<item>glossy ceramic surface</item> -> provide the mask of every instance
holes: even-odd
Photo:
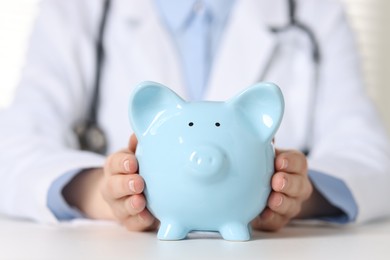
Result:
[[[139,164],[139,171],[146,184],[145,193],[148,208],[161,222],[157,238],[164,240],[176,240],[185,238],[189,231],[218,231],[225,240],[243,241],[250,239],[250,221],[264,209],[270,190],[270,179],[273,172],[274,150],[272,144],[273,137],[280,124],[283,115],[284,103],[280,89],[272,83],[257,83],[225,102],[186,102],[167,87],[154,82],[143,82],[135,89],[130,98],[129,111],[130,122],[139,141],[136,154]]]

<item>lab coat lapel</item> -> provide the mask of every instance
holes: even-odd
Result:
[[[209,82],[205,96],[205,100],[225,100],[237,94],[238,89],[243,89],[260,80],[266,69],[277,44],[276,37],[269,31],[269,21],[265,21],[266,17],[262,14],[267,10],[266,1],[259,1],[244,0],[235,2],[236,6],[231,15],[230,20],[227,25],[226,31],[222,38],[220,52],[216,54],[214,65],[210,75]]]
[[[121,12],[129,29],[129,40],[133,41],[131,45],[135,48],[136,55],[132,55],[131,63],[139,68],[138,72],[142,75],[140,80],[149,80],[158,82],[170,87],[181,96],[186,97],[186,92],[184,87],[179,57],[171,37],[161,21],[158,12],[152,0],[146,0],[140,1],[136,0],[128,1],[123,0]]]

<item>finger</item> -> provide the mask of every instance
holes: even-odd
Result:
[[[135,194],[137,195],[133,195],[122,198],[111,202],[111,208],[114,214],[119,220],[123,220],[128,218],[130,216],[134,216],[138,214],[144,210],[146,206],[146,202],[145,197],[141,194]]]
[[[293,173],[302,174],[306,174],[307,172],[307,160],[304,154],[298,151],[294,150],[290,150],[288,151],[281,151],[277,152],[275,160],[275,167],[276,171],[283,171]]]
[[[156,218],[146,209],[145,209],[138,214],[134,216],[131,216],[123,220],[122,223],[129,231],[140,231],[151,230],[157,228],[158,224],[158,222]]]
[[[251,222],[251,224],[254,229],[265,231],[276,231],[280,229],[286,225],[289,221],[289,218],[286,217],[278,214],[268,208],[266,208],[262,213]]]
[[[136,135],[133,133],[130,138],[128,147],[130,148],[128,149],[134,153],[136,152],[136,149],[138,142]]]
[[[127,175],[115,175],[108,177],[106,182],[103,188],[103,193],[106,198],[113,200],[121,198],[125,196],[133,195],[142,193],[144,189],[144,181],[142,177],[137,174],[131,174]]]
[[[309,180],[307,176],[304,176],[296,174],[291,174],[283,172],[276,172],[272,177],[271,184],[272,190],[283,193],[290,197],[299,198],[304,199],[310,195],[311,191],[311,185]]]
[[[268,204],[267,205],[269,209],[280,215],[284,216],[288,218],[291,218],[295,216],[300,212],[301,208],[301,202],[294,198],[292,198],[288,197],[281,193],[277,192],[272,192],[268,200]]]
[[[134,154],[132,153],[125,152],[121,151],[123,152],[118,152],[111,155],[106,159],[105,166],[104,165],[105,175],[107,176],[124,173],[136,173],[138,170],[138,163]]]

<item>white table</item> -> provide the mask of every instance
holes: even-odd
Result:
[[[287,227],[277,233],[254,232],[252,241],[246,242],[233,242],[225,241],[215,234],[192,234],[189,239],[178,241],[158,241],[154,232],[146,233],[129,232],[116,224],[103,222],[79,221],[54,225],[46,225],[0,217],[0,260],[23,259],[55,260],[60,259],[84,259],[88,260],[105,259],[115,260],[120,259],[233,259],[243,260],[248,259],[297,259],[301,260],[362,259],[375,260],[379,259],[390,260],[390,220],[372,223],[361,226],[348,226],[340,227],[297,225]]]

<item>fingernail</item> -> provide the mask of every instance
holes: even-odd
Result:
[[[135,187],[135,185],[134,180],[130,180],[129,183],[129,187],[131,191],[135,193],[136,192]]]
[[[133,201],[134,200],[130,199],[130,204],[133,209],[135,209],[135,207],[133,203]]]
[[[288,166],[288,161],[285,159],[283,159],[282,162],[281,169],[286,169]]]
[[[276,203],[276,207],[282,206],[281,205],[283,201],[283,196],[280,196],[280,198],[277,204]]]
[[[124,167],[127,173],[128,172],[130,171],[129,164],[129,160],[125,160],[124,163]]]
[[[275,205],[279,207],[281,204],[282,206],[283,200],[283,196],[280,196],[280,199],[278,205]]]
[[[286,184],[286,180],[287,179],[283,178],[281,183],[279,191],[283,191],[284,187],[285,189]]]

